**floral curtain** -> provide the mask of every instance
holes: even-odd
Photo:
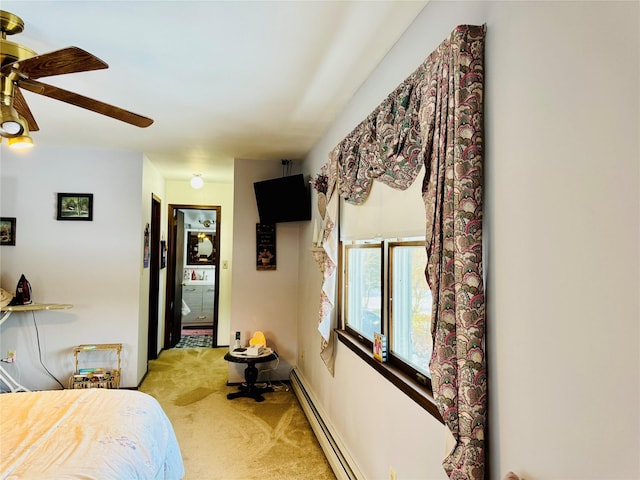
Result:
[[[426,211],[426,248],[428,256],[426,275],[433,296],[432,323],[433,353],[430,365],[434,399],[454,442],[442,465],[451,479],[482,479],[484,475],[485,431],[487,400],[486,366],[484,345],[485,327],[485,304],[482,266],[483,130],[483,63],[485,26],[458,26],[423,63],[332,151],[326,169],[332,189],[329,205],[335,196],[334,191],[351,203],[359,204],[365,201],[374,179],[398,189],[405,189],[414,181],[423,165],[426,169],[422,192]],[[332,324],[333,298],[323,294],[319,329],[323,335],[323,353],[325,358],[330,345],[324,335]],[[328,258],[334,259],[338,243],[335,225],[336,215],[325,224],[324,248]],[[325,287],[335,288],[335,283],[327,282],[335,273],[335,264],[325,272]]]

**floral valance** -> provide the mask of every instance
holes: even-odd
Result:
[[[425,79],[425,64],[423,64],[388,96],[388,97],[335,148],[340,178],[340,195],[352,204],[362,204],[367,197],[374,179],[401,190],[408,188],[418,175],[424,161],[419,119],[422,95],[421,88]]]

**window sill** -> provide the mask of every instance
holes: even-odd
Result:
[[[336,329],[335,331],[340,342],[346,346],[384,377],[388,380],[428,412],[441,423],[444,423],[436,406],[432,396],[423,385],[392,365],[380,362],[373,358],[373,354],[355,339],[355,337],[345,330]]]

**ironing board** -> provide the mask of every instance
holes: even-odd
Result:
[[[28,305],[17,305],[0,307],[0,333],[2,324],[6,321],[13,312],[37,311],[48,310],[56,310],[69,309],[73,307],[73,305],[67,304],[37,304],[33,303]],[[18,382],[0,365],[0,382],[4,383],[9,388],[11,392],[18,392],[22,391],[26,392],[31,391]]]

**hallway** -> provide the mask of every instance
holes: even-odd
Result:
[[[247,480],[269,478],[297,480],[335,480],[334,475],[314,434],[294,394],[287,384],[275,381],[271,384],[275,391],[265,395],[265,401],[260,403],[248,398],[229,400],[225,396],[238,387],[227,385],[228,365],[222,358],[229,348],[174,348],[162,352],[157,360],[150,361],[148,374],[138,389],[157,399],[172,423],[183,457],[186,479],[209,480]],[[269,373],[266,366],[259,378],[260,382],[269,382]]]

